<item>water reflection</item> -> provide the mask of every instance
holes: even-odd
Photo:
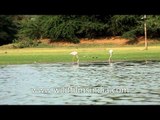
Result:
[[[116,62],[108,64],[104,62],[90,63],[70,64],[72,63],[43,64],[39,64],[17,65],[0,65],[0,104],[65,104],[77,104],[75,105],[90,104],[160,104],[160,82],[159,80],[160,62],[153,61],[141,62]],[[129,92],[122,92],[115,91],[121,88],[123,90],[128,90]],[[73,92],[76,88],[78,92]],[[72,90],[73,91],[67,92],[66,91]],[[59,89],[62,92],[58,92]]]
[[[73,64],[70,66],[74,69],[72,70],[77,70],[79,68],[79,64]]]

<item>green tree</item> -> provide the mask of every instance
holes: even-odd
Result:
[[[21,39],[26,38],[24,37],[28,37],[32,39],[38,39],[43,38],[44,31],[43,30],[43,21],[44,23],[43,19],[40,18],[40,16],[34,16],[32,17],[27,17],[27,18],[22,20],[21,23],[21,29],[19,30],[19,34],[18,34]]]
[[[20,24],[21,28],[18,35],[22,37],[23,38],[28,37],[31,39],[35,39],[48,38],[52,40],[53,41],[65,41],[63,40],[70,42],[78,43],[80,38],[94,38],[112,36],[121,36],[125,38],[130,39],[131,43],[135,43],[138,37],[144,35],[144,28],[143,24],[142,15],[43,15],[37,16],[39,15],[35,15],[33,16],[21,16],[19,17],[23,19],[21,21],[20,19]],[[147,25],[147,31],[148,37],[153,38],[158,37],[159,39],[160,35],[159,33],[160,31],[160,16],[155,15],[152,15],[148,16],[146,21]]]
[[[17,25],[15,21],[14,20],[13,16],[1,15],[0,16],[0,45],[11,43],[12,43],[15,38],[16,38],[17,30]]]
[[[109,25],[110,26],[109,29],[112,33],[114,35],[120,35],[120,36],[124,33],[137,28],[135,27],[138,25],[139,25],[140,16],[136,15],[114,15],[111,19]]]

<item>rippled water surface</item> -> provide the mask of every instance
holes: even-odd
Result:
[[[47,64],[35,64],[13,65],[0,65],[0,104],[19,105],[23,104],[30,105],[93,105],[131,105],[137,105],[142,104],[147,105],[160,104],[160,62],[117,62],[112,64],[104,63],[81,63],[78,65],[73,65],[69,63]]]

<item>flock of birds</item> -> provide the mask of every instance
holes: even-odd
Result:
[[[79,64],[79,60],[78,53],[77,51],[74,51],[70,53],[73,57],[72,60],[73,64]],[[111,58],[113,54],[113,50],[111,49],[107,52],[109,52],[109,57],[108,62],[111,63]],[[7,51],[3,52],[6,54],[7,54]],[[37,61],[33,62],[36,63],[36,62]],[[97,57],[96,56],[96,58],[97,58]]]
[[[72,60],[73,63],[75,64],[79,64],[79,60],[78,53],[77,51],[74,51],[70,53],[73,57]],[[111,49],[107,52],[109,52],[109,57],[108,62],[111,63],[111,58],[113,54],[113,50]]]

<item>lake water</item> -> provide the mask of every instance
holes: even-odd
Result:
[[[0,104],[3,105],[53,105],[151,105],[160,104],[160,62],[146,62],[117,62],[109,64],[101,62],[102,63],[81,63],[78,65],[74,65],[70,63],[44,64],[34,64],[12,65],[0,65]]]

